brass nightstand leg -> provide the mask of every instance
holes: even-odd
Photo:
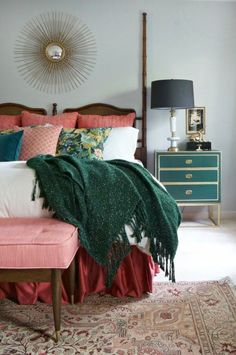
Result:
[[[209,218],[214,224],[214,225],[219,226],[220,224],[220,204],[217,204],[213,206],[208,206]],[[214,216],[214,207],[216,207],[217,211],[217,216],[215,220]]]
[[[219,203],[217,206],[217,225],[219,226],[221,222],[220,218],[221,216],[221,207]]]

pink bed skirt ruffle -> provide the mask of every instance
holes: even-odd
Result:
[[[75,302],[82,302],[87,295],[94,293],[108,293],[116,297],[120,297],[129,296],[138,298],[145,293],[152,292],[153,278],[155,274],[159,272],[158,267],[153,261],[152,257],[142,252],[136,246],[132,246],[130,254],[125,258],[119,268],[111,288],[107,289],[105,286],[105,273],[103,268],[94,261],[82,247],[79,248],[77,258],[77,274],[78,279],[76,285],[75,298]],[[50,303],[52,302],[50,284],[46,282],[34,283],[0,283],[0,299],[7,298],[13,299],[21,304],[33,304],[39,301]],[[62,303],[68,303],[67,288],[67,277],[66,270],[63,274]]]

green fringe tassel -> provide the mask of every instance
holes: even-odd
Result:
[[[38,179],[36,175],[34,182],[32,193],[31,198],[32,201],[35,201],[36,190],[38,181]]]

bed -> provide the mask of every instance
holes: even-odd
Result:
[[[109,293],[115,296],[120,297],[127,296],[140,297],[143,293],[152,292],[153,277],[158,270],[158,266],[154,262],[150,252],[146,244],[133,242],[129,253],[123,260],[110,287],[106,287],[106,270],[91,257],[84,247],[80,246],[77,257],[77,285],[75,299],[76,302],[82,302],[85,296],[96,292]],[[0,208],[0,218],[15,217],[52,217],[51,211],[42,209],[43,199],[39,198],[34,201],[31,199],[33,188],[33,184],[35,176],[34,171],[27,166],[23,158],[12,162],[0,162],[0,182],[1,186],[0,199],[1,203]],[[65,119],[64,115],[74,113],[68,118],[73,119],[79,112],[83,119],[99,119],[99,125],[104,126],[103,119],[106,121],[109,115],[109,126],[112,126],[112,119],[117,125],[117,120],[125,120],[131,113],[134,118],[134,110],[122,109],[109,105],[103,104],[93,104],[81,108],[65,109],[63,115],[53,116],[34,115],[34,108],[29,108],[26,118],[43,120],[44,118],[51,122],[62,118]],[[20,303],[34,303],[38,300],[50,303],[51,301],[50,285],[46,283],[11,284],[3,283],[0,286],[0,298],[9,297],[16,299]],[[8,107],[7,114],[11,105],[0,104],[0,110],[1,114],[0,119],[5,120],[21,110],[22,105],[12,104],[11,115],[3,116],[5,112],[3,108]],[[130,157],[122,156],[118,155],[118,160],[123,159],[138,165],[143,164],[134,157],[134,150]],[[65,273],[64,278],[63,301],[67,303],[67,279]],[[113,130],[136,131],[135,127],[114,127]],[[57,125],[51,125],[48,127],[42,127],[46,130],[57,129]],[[41,129],[41,126],[34,127],[36,122],[34,120],[31,130]],[[121,137],[118,141],[122,147],[126,144]],[[138,151],[138,159],[140,156],[140,148],[142,152],[146,148],[141,146]],[[24,116],[22,112],[21,118],[23,123]],[[128,136],[128,144],[132,140]],[[68,129],[74,131],[74,127]],[[42,137],[45,139],[45,132]],[[32,141],[29,146],[33,146]],[[37,107],[36,112],[40,110]],[[112,159],[117,158],[114,155]],[[41,112],[45,113],[42,108]],[[82,126],[86,125],[85,121]],[[119,122],[119,126],[123,124]],[[28,129],[28,125],[24,128]],[[105,128],[97,128],[104,130]]]
[[[86,295],[96,292],[106,292],[118,297],[127,296],[140,297],[143,293],[152,291],[153,278],[158,269],[149,252],[139,247],[141,246],[132,245],[130,254],[124,259],[110,288],[105,288],[105,275],[104,268],[97,264],[86,251],[84,248],[80,247],[77,257],[77,269],[78,283],[77,292],[75,300],[81,303]],[[29,200],[32,192],[32,181],[34,178],[33,172],[25,167],[25,161],[0,163],[2,193],[1,197],[2,207],[4,199],[10,201],[14,195],[14,206],[11,217],[22,216],[22,207],[21,202],[27,197]],[[44,283],[12,284],[0,284],[0,298],[9,297],[16,299],[20,303],[34,303],[38,300],[51,303],[51,296],[49,284]],[[114,119],[118,117],[124,118],[131,113],[135,113],[134,109],[123,109],[104,104],[92,104],[80,108],[66,109],[63,112],[78,112],[84,115],[96,114],[106,119],[108,115],[112,115]],[[20,104],[12,103],[5,104],[0,104],[0,115],[12,116],[18,115],[22,110],[39,114],[47,114],[44,109],[29,107]],[[40,216],[46,217],[50,216],[49,212],[42,209],[42,202],[39,198],[37,201],[28,203],[28,208],[24,204],[24,212],[23,216],[37,216],[41,209]],[[67,289],[66,275],[64,275],[63,301],[67,302]],[[143,147],[141,142],[141,146],[136,152],[136,157],[140,160],[144,153],[145,147]],[[12,208],[6,205],[2,210],[1,218],[9,216],[9,211]],[[18,184],[14,190],[16,183],[12,183],[11,188],[9,188],[9,182],[17,180]],[[6,175],[4,178],[3,170]]]
[[[107,127],[112,127],[103,146],[103,158],[108,161],[115,159],[124,160],[145,167],[147,162],[146,133],[146,14],[143,14],[143,48],[142,57],[143,61],[142,82],[142,116],[137,118],[134,109],[122,108],[103,103],[95,103],[80,107],[70,107],[62,109],[62,114],[57,115],[57,105],[53,104],[52,116],[47,116],[46,110],[42,108],[36,108],[14,103],[0,103],[0,129],[8,129],[19,124],[25,126],[24,135],[24,140],[29,126],[50,124],[47,131],[51,130],[48,139],[55,138],[59,134],[55,127],[61,124],[74,132],[75,125],[80,114],[80,124],[78,129],[101,129],[104,136],[108,133]],[[153,278],[159,270],[158,264],[154,262],[148,245],[134,242],[131,246],[128,255],[123,259],[110,287],[106,287],[106,270],[91,257],[84,247],[79,248],[76,261],[77,265],[76,270],[77,274],[75,302],[82,302],[87,295],[94,293],[108,293],[117,297],[129,296],[140,297],[143,293],[152,292]],[[0,163],[0,180],[1,186],[0,195],[0,218],[6,218],[11,215],[16,216],[27,216],[52,218],[52,212],[42,209],[43,199],[38,198],[33,202],[31,198],[33,182],[35,177],[34,172],[26,166],[25,161],[31,156],[28,149],[23,149],[25,145],[23,143],[19,155],[19,161],[15,158],[13,162]],[[32,304],[39,300],[51,304],[51,292],[49,283],[0,283],[0,299],[7,297],[14,299],[22,304]],[[63,302],[68,302],[67,289],[68,285],[66,272],[63,276]],[[62,139],[61,150],[63,155],[65,143]],[[100,154],[100,145],[94,150],[96,154]],[[37,138],[41,133],[45,137],[38,127]],[[40,154],[48,154],[48,151],[41,151]],[[32,142],[37,137],[30,136]],[[108,140],[113,135],[112,143]],[[13,203],[12,195],[17,203]],[[8,125],[2,122],[10,121]],[[87,148],[86,154],[91,153]]]

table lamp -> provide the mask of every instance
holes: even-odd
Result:
[[[176,124],[175,109],[185,109],[194,107],[193,83],[191,80],[169,79],[167,80],[157,80],[152,82],[151,87],[151,108],[156,109],[169,109],[171,114],[170,119],[170,125],[171,137],[167,138],[171,143],[171,146],[167,149],[170,151],[178,151],[177,142],[180,138],[176,136]]]

